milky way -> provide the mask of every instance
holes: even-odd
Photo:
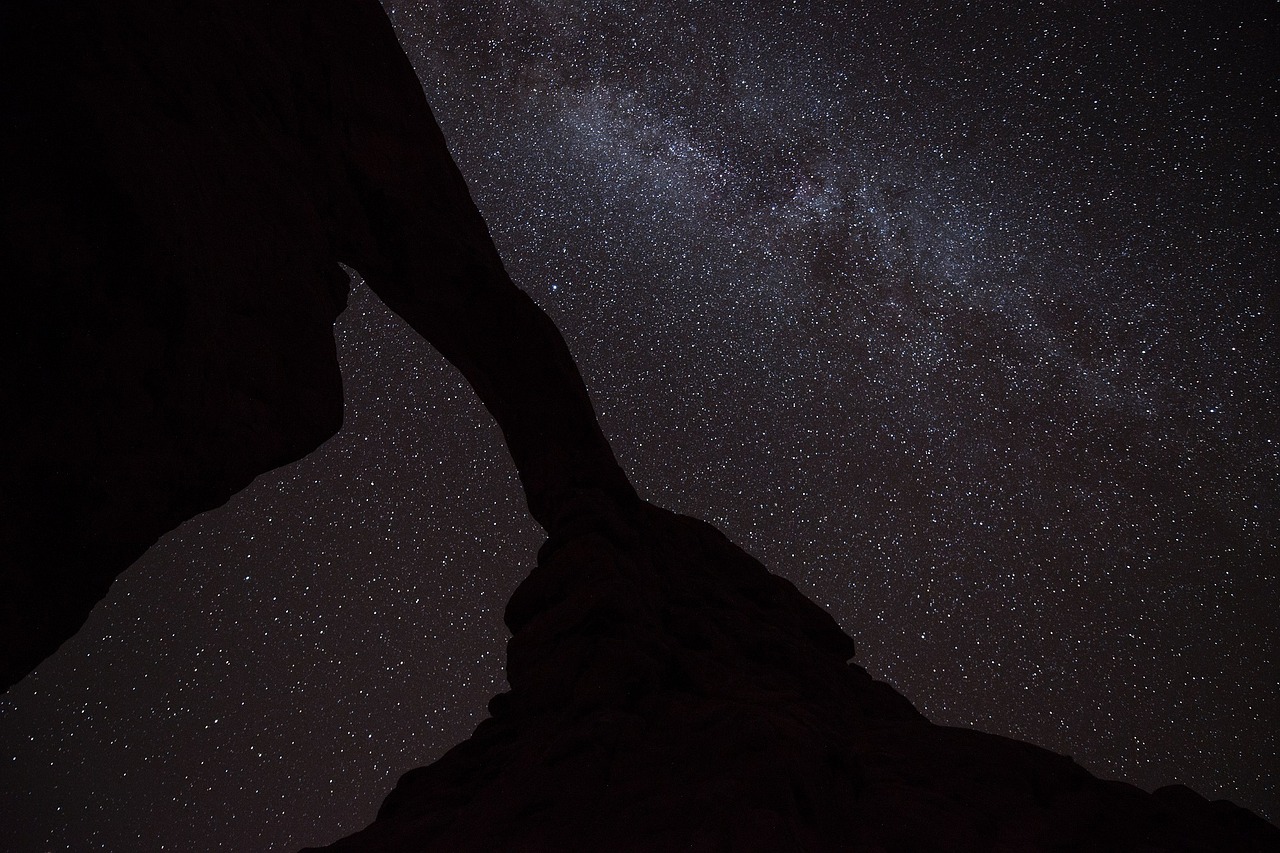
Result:
[[[1120,10],[995,12],[953,4],[521,2],[423,4],[385,2],[513,276],[563,328],[622,462],[648,500],[708,519],[828,609],[859,643],[859,662],[900,689],[934,721],[1019,737],[1071,755],[1095,773],[1149,787],[1179,781],[1280,818],[1271,770],[1277,765],[1277,440],[1274,20]],[[455,372],[358,284],[338,328],[348,403],[345,430],[309,458],[261,478],[229,503],[170,534],[120,580],[81,633],[0,702],[5,849],[242,850],[324,843],[366,824],[400,772],[430,761],[468,734],[503,681],[502,606],[540,544],[497,430]]]

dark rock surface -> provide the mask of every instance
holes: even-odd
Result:
[[[1124,783],[1100,781],[1066,757],[1012,739],[930,724],[902,696],[849,661],[854,644],[820,608],[702,522],[647,507],[641,518],[622,519],[545,552],[507,605],[509,691],[490,702],[491,718],[435,764],[405,773],[370,827],[324,849],[338,851],[876,851],[1255,851],[1280,849],[1280,830],[1226,801],[1211,803],[1179,785],[1150,794]]]
[[[346,302],[347,279],[338,262],[357,268],[377,294],[459,367],[499,420],[537,518],[550,527],[566,494],[585,484],[626,496],[631,492],[596,424],[582,381],[555,327],[508,278],[388,21],[376,0],[239,0],[156,3],[145,0],[28,1],[0,4],[0,265],[8,279],[5,332],[0,339],[0,674],[4,688],[21,678],[77,629],[116,576],[168,529],[225,501],[260,473],[308,454],[341,426],[342,394],[331,327]]]

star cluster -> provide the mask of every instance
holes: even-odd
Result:
[[[829,610],[860,645],[859,662],[900,689],[934,720],[1019,737],[1073,756],[1095,773],[1149,787],[1177,781],[1280,817],[1270,770],[1276,764],[1277,446],[1275,341],[1274,20],[1099,4],[1089,13],[1041,5],[897,4],[496,0],[385,4],[513,276],[562,327],[623,464],[647,499],[709,520]],[[323,843],[366,824],[400,772],[432,760],[468,734],[503,681],[502,607],[540,543],[496,429],[457,374],[359,284],[337,329],[348,401],[345,429],[313,456],[263,477],[225,506],[174,531],[123,577],[83,631],[0,703],[6,849],[241,850]]]

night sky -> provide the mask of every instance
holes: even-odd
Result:
[[[1276,616],[1280,601],[1280,428],[1277,421],[1276,53],[1275,4],[1256,3],[1258,18],[1104,2],[1083,13],[1025,2],[1016,13],[958,3],[892,5],[808,2],[390,2],[386,5],[511,273],[564,330],[622,463],[648,500],[709,520],[828,609],[859,644],[859,662],[897,687],[933,720],[1025,739],[1071,756],[1095,773],[1149,787],[1177,781],[1280,819]],[[431,761],[468,734],[503,683],[503,605],[541,544],[496,427],[454,370],[358,283],[336,330],[347,390],[346,427],[311,457],[261,477],[226,506],[179,527],[122,577],[76,638],[0,701],[0,849],[243,851],[324,843],[366,825],[401,772]]]

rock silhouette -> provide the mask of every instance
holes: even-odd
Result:
[[[339,428],[342,396],[331,331],[348,287],[340,262],[358,269],[378,294],[460,368],[502,427],[535,515],[552,536],[508,606],[510,692],[491,700],[491,718],[437,763],[405,774],[370,827],[325,849],[370,851],[825,850],[1280,850],[1277,830],[1247,811],[1176,786],[1152,793],[1095,778],[1064,757],[1005,738],[929,724],[903,697],[850,662],[854,644],[823,611],[705,524],[639,503],[601,436],[576,369],[554,325],[509,281],[384,13],[374,0],[150,3],[139,0],[85,0],[79,3],[9,2],[0,7],[0,260],[14,286],[7,332],[0,339],[4,379],[0,512],[0,646],[6,686],[18,680],[76,630],[116,576],[165,531],[226,499],[260,473],[303,456]]]
[[[308,454],[340,427],[343,399],[331,326],[347,301],[347,277],[338,262],[357,268],[375,292],[461,370],[503,429],[535,517],[550,528],[583,487],[633,500],[633,493],[600,432],[576,367],[555,326],[508,277],[393,32],[376,1],[157,3],[134,0],[88,0],[69,4],[10,3],[0,8],[0,118],[0,185],[4,186],[1,260],[13,286],[8,332],[0,338],[4,378],[0,522],[3,684],[12,685],[77,630],[114,579],[161,535],[199,512],[218,506],[259,474]]]
[[[854,644],[823,611],[703,522],[646,507],[637,519],[618,512],[607,529],[544,548],[538,566],[515,592],[507,608],[509,691],[490,701],[491,717],[438,762],[403,775],[369,828],[323,849],[330,851],[851,851],[1256,851],[1280,849],[1280,830],[1226,801],[1211,803],[1183,787],[1152,794],[1123,783],[1100,781],[1066,757],[1009,738],[931,724],[899,693],[849,661]]]

